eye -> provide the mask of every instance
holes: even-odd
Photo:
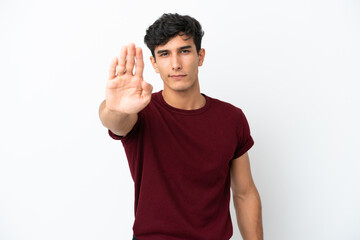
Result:
[[[162,53],[158,56],[163,57],[168,55],[169,54],[165,52]]]
[[[189,53],[190,51],[186,49],[182,50],[181,49],[181,53]]]

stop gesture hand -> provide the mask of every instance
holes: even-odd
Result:
[[[121,50],[120,56],[113,59],[110,66],[109,75],[106,86],[106,108],[111,111],[128,114],[136,114],[146,107],[150,102],[153,88],[151,84],[147,83],[143,80],[143,72],[144,66],[142,50],[140,47],[136,48],[133,43],[127,46],[123,46]],[[134,65],[135,67],[135,73],[134,70]]]

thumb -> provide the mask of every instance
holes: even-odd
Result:
[[[143,95],[150,95],[152,93],[153,87],[152,85],[144,81],[143,80],[141,84],[143,91]]]

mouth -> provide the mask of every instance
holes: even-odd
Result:
[[[176,80],[179,80],[187,76],[186,74],[179,74],[175,75],[170,75],[168,76]]]

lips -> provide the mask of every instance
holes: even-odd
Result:
[[[184,74],[178,74],[174,75],[169,75],[171,78],[179,80],[180,79],[184,78],[186,75]]]

